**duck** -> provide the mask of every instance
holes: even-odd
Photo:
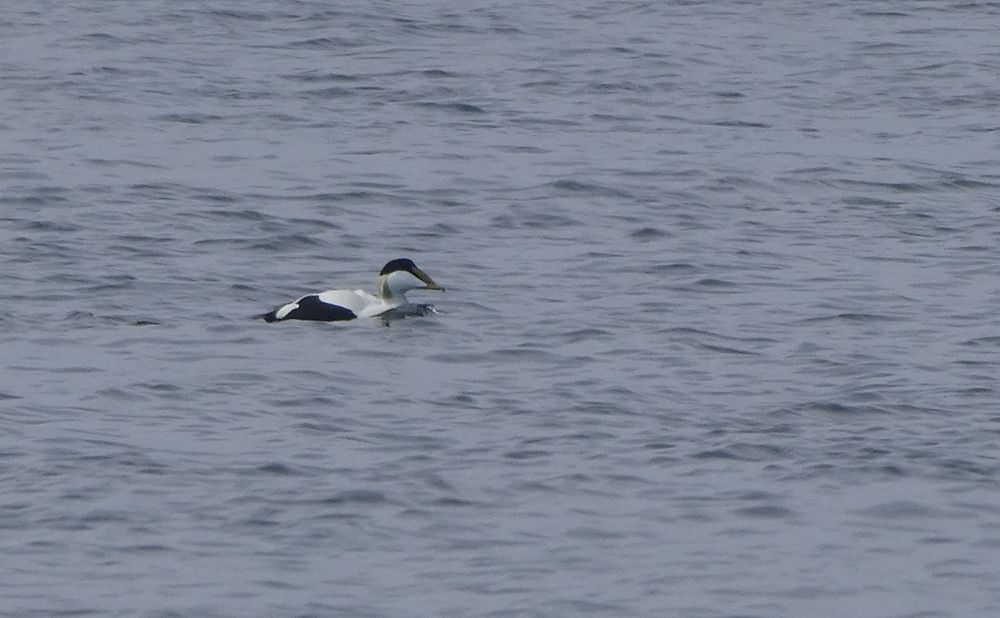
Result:
[[[331,321],[343,321],[381,316],[419,314],[427,313],[428,305],[413,305],[406,299],[406,292],[418,289],[444,291],[444,287],[439,285],[409,258],[397,258],[386,263],[379,273],[376,284],[376,295],[363,290],[337,289],[306,295],[276,307],[269,312],[256,316],[269,323],[291,320]]]

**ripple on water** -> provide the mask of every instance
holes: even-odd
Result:
[[[896,615],[998,616],[996,550],[1000,350],[994,253],[1000,235],[995,110],[995,9],[988,4],[894,5],[888,13],[837,0],[781,13],[763,3],[628,2],[565,8],[547,2],[451,7],[416,2],[327,7],[277,0],[240,7],[149,10],[145,3],[46,3],[6,3],[3,41],[25,53],[3,65],[4,152],[0,157],[0,305],[0,458],[5,561],[18,567],[17,585],[0,587],[0,607],[12,615],[123,614],[135,600],[107,593],[112,580],[142,591],[138,603],[167,615],[810,616],[892,606]],[[406,255],[427,267],[450,291],[433,299],[441,313],[384,327],[366,323],[265,325],[251,316],[316,285],[364,285],[388,258]],[[941,59],[954,49],[975,50],[975,62]]]
[[[657,227],[643,227],[629,233],[629,237],[639,241],[647,242],[672,237],[673,234]]]

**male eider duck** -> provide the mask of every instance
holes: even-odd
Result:
[[[332,290],[304,296],[282,305],[267,313],[258,316],[268,323],[289,320],[341,321],[386,315],[390,312],[402,315],[423,312],[427,307],[420,305],[410,305],[404,293],[415,289],[444,290],[410,259],[400,258],[388,262],[379,273],[376,286],[377,296],[362,290]]]

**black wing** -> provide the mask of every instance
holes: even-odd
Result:
[[[343,321],[356,319],[357,315],[349,309],[340,306],[322,302],[318,295],[309,295],[294,301],[298,306],[282,318],[277,318],[277,312],[286,305],[279,306],[270,312],[260,316],[267,322],[273,322],[293,319],[319,321]]]

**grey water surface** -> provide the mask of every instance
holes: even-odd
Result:
[[[301,616],[1000,617],[1000,35],[1000,5],[983,2],[429,2],[210,1],[8,2],[0,23],[0,616]],[[335,287],[372,288],[379,267],[396,256],[411,258],[449,291],[411,293],[439,313],[390,323],[264,323],[252,317],[298,295]]]

